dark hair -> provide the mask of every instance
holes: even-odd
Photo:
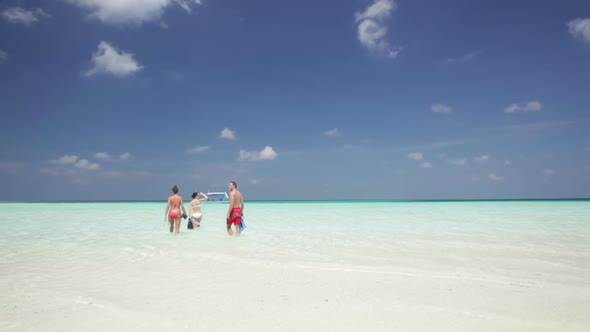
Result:
[[[193,192],[192,197],[193,199],[197,197],[198,197],[199,193],[200,192]]]
[[[178,192],[178,188],[176,185],[172,188],[172,192],[175,194],[179,193]]]
[[[236,189],[238,187],[236,182],[234,181],[230,181],[230,183],[232,183]]]

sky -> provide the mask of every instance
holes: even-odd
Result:
[[[63,0],[49,1],[9,0],[0,2],[0,201],[123,200],[165,200],[175,184],[186,199],[194,191],[226,191],[228,181],[236,181],[246,200],[579,198],[590,197],[590,4],[588,0],[541,1],[473,0],[324,0],[320,1],[204,0]]]

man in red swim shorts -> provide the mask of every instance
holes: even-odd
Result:
[[[233,232],[231,228],[232,224],[233,224],[235,228],[236,236],[239,236],[241,231],[240,228],[242,216],[243,216],[244,202],[242,194],[237,190],[237,184],[234,180],[229,183],[230,196],[230,200],[228,212],[226,222],[228,235],[232,236]]]

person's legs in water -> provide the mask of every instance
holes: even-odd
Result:
[[[228,235],[231,236],[233,235],[233,230],[231,228],[231,223],[227,223],[227,227]]]
[[[233,215],[233,213],[227,221],[227,225],[228,235],[233,236],[234,232],[231,227],[233,223],[235,230],[236,236],[239,236],[241,232],[240,228],[241,220],[241,216],[239,215]]]
[[[240,236],[241,232],[241,227],[240,229],[241,223],[241,219],[238,219],[238,222],[235,222],[234,224],[236,235],[236,236]]]
[[[174,220],[175,226],[175,234],[179,234],[179,231],[181,222],[181,218],[179,217]]]
[[[170,226],[169,230],[171,234],[172,233],[174,228],[174,219],[168,218],[169,224],[170,222]]]

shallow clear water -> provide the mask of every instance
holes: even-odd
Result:
[[[229,238],[225,230],[226,205],[209,204],[203,207],[204,217],[201,228],[187,231],[184,219],[180,235],[169,234],[164,219],[165,203],[0,203],[0,282],[1,300],[0,329],[17,330],[42,330],[21,320],[24,316],[52,311],[57,317],[72,305],[96,302],[126,308],[134,313],[150,312],[147,308],[137,306],[138,301],[149,301],[145,291],[155,284],[162,292],[180,289],[193,279],[199,280],[199,275],[215,275],[215,270],[237,265],[256,272],[265,267],[298,268],[322,271],[350,271],[461,279],[503,285],[543,286],[549,284],[578,285],[583,292],[588,292],[590,276],[590,201],[493,201],[471,202],[247,202],[244,211],[247,227],[241,238]],[[172,294],[167,296],[167,303],[196,301]],[[56,329],[69,327],[55,321]]]

